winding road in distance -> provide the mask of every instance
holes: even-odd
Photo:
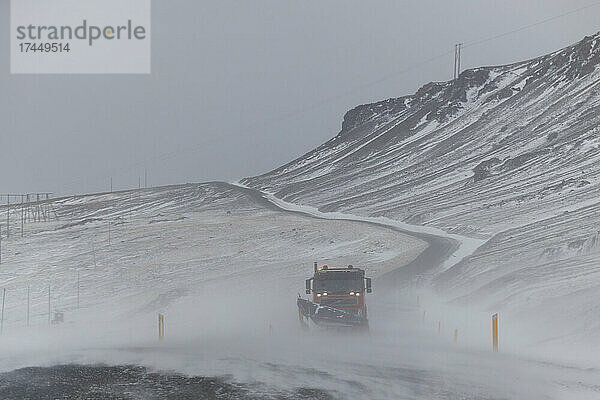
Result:
[[[378,277],[377,288],[386,291],[397,289],[414,283],[418,285],[429,272],[444,263],[459,247],[459,242],[453,239],[432,234],[419,232],[415,232],[384,223],[366,221],[349,215],[342,220],[362,223],[394,231],[422,240],[429,245],[412,261]],[[275,211],[306,216],[319,219],[337,219],[333,217],[326,218],[306,211],[285,209],[273,202],[263,193],[259,190],[231,183],[213,182],[216,186],[221,186],[225,189],[240,190],[260,204]]]

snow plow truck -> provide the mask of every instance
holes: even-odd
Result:
[[[365,293],[372,293],[371,278],[365,278],[365,271],[350,265],[345,268],[330,268],[326,265],[319,268],[315,262],[313,277],[306,280],[306,294],[312,294],[312,301],[298,297],[297,303],[300,322],[303,326],[307,326],[305,320],[311,320],[316,326],[327,327],[368,328],[367,309],[365,298]]]

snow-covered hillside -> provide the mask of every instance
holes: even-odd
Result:
[[[54,201],[59,221],[25,224],[25,238],[15,229],[10,239],[4,238],[0,281],[7,294],[0,348],[0,397],[10,399],[79,393],[86,398],[186,398],[335,399],[368,398],[488,399],[509,398],[558,399],[597,394],[597,370],[536,361],[514,355],[528,340],[527,336],[502,335],[502,355],[489,351],[488,314],[442,307],[424,291],[418,307],[413,293],[381,290],[388,282],[380,277],[427,252],[423,241],[382,226],[358,221],[314,218],[295,211],[285,211],[253,191],[222,183],[187,185],[65,198]],[[370,334],[357,335],[299,329],[295,300],[316,259],[335,266],[350,264],[366,267],[376,289],[369,296]],[[165,313],[167,324],[165,341],[156,340],[156,313]],[[48,325],[48,290],[50,285],[50,312],[64,311],[64,324]],[[30,327],[27,323],[27,288],[30,292]],[[77,305],[77,273],[80,277],[80,301]],[[158,374],[147,373],[131,364],[147,367]],[[14,208],[11,220],[18,221],[18,208]],[[458,343],[453,342],[454,328],[459,330]],[[97,367],[98,362],[116,367]],[[219,395],[201,395],[206,390]],[[12,370],[32,366],[37,369]],[[221,377],[213,379],[187,377]]]
[[[204,376],[234,376],[239,380],[293,391],[288,396],[272,398],[314,398],[295,394],[294,389],[315,387],[317,378],[307,373],[290,376],[283,365],[281,373],[270,371],[270,363],[277,359],[279,347],[270,352],[269,325],[273,328],[285,351],[297,347],[291,337],[299,332],[295,300],[311,273],[313,260],[339,267],[350,263],[367,268],[370,276],[376,277],[415,258],[425,245],[422,241],[387,229],[358,222],[323,220],[282,212],[259,196],[249,196],[248,191],[223,183],[187,185],[63,198],[52,202],[60,220],[26,224],[23,239],[16,225],[10,238],[3,237],[0,281],[6,292],[0,347],[0,397],[4,398],[2,373],[19,367],[79,363],[134,364]],[[159,311],[167,316],[167,348],[156,347],[156,315]],[[64,312],[64,324],[49,327],[48,320],[57,311]],[[337,377],[322,384],[332,390],[341,385]],[[15,207],[11,214],[12,221],[19,221],[20,208]],[[80,298],[78,303],[78,274]]]
[[[19,205],[0,206],[0,217],[11,221],[10,238],[3,230],[0,281],[6,291],[0,345],[0,397],[19,398],[33,386],[46,395],[46,377],[66,371],[69,379],[82,386],[77,374],[104,374],[104,367],[13,370],[20,367],[105,363],[118,366],[117,378],[92,388],[99,399],[131,392],[144,399],[154,382],[174,399],[182,397],[170,381],[186,380],[181,375],[148,375],[130,364],[195,376],[225,377],[203,383],[221,393],[233,384],[238,392],[228,398],[408,398],[539,399],[598,398],[599,307],[600,205],[600,33],[550,55],[511,65],[466,70],[455,81],[427,84],[415,94],[355,108],[346,114],[340,134],[315,150],[274,171],[233,184],[213,182],[61,198],[50,202],[59,219],[48,222],[26,222],[21,238]],[[295,301],[312,269],[313,260],[337,266],[349,264],[365,267],[374,280],[375,293],[369,295],[370,335],[347,335],[299,329]],[[489,311],[500,312],[501,354],[490,352]],[[167,339],[156,338],[156,313],[167,315]],[[65,323],[49,324],[54,312],[64,312]],[[405,281],[422,285],[416,289],[396,286]],[[47,380],[61,391],[62,382]]]
[[[324,211],[339,211],[357,215],[384,216],[414,224],[435,226],[450,232],[489,240],[473,256],[433,279],[432,284],[448,298],[490,309],[539,311],[542,304],[549,304],[571,322],[562,333],[586,336],[587,328],[599,329],[600,324],[587,319],[595,308],[597,296],[589,297],[600,284],[598,225],[600,218],[600,33],[571,46],[540,58],[505,66],[483,67],[465,71],[454,81],[429,83],[412,95],[356,107],[345,115],[341,132],[334,138],[298,159],[267,174],[243,180],[244,184],[272,193],[289,202],[315,206]]]
[[[5,333],[25,325],[28,285],[31,299],[30,321],[33,325],[44,324],[48,317],[48,286],[51,287],[51,311],[77,312],[77,275],[80,275],[80,305],[87,310],[96,307],[103,312],[93,318],[107,321],[147,312],[153,313],[183,298],[207,291],[216,292],[220,286],[254,288],[263,293],[265,284],[275,292],[292,292],[292,303],[297,291],[302,289],[306,275],[311,273],[313,261],[368,265],[369,273],[376,276],[391,270],[398,262],[411,261],[426,244],[415,238],[349,221],[327,221],[282,214],[266,201],[261,202],[235,187],[223,183],[182,185],[144,190],[63,198],[53,202],[60,220],[43,223],[25,224],[25,237],[21,239],[18,230],[7,240],[5,235],[2,241],[3,254],[0,275],[1,287],[7,290],[4,324]],[[19,210],[14,208],[12,220],[18,220]]]

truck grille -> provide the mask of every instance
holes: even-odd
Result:
[[[357,305],[358,303],[358,298],[353,296],[352,297],[336,298],[330,298],[332,297],[323,298],[322,296],[320,304],[326,306],[333,306],[331,307],[340,306],[346,306]]]

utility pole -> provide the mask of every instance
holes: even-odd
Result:
[[[113,180],[111,176],[110,181],[110,191],[112,194],[113,190]]]
[[[77,309],[79,309],[80,303],[80,272],[78,269],[77,274]]]
[[[9,228],[10,210],[10,195],[7,195],[7,240],[9,237]]]
[[[458,46],[458,66],[457,77],[460,75],[461,71],[461,57],[462,43],[459,43]]]
[[[147,170],[145,167],[144,174],[144,188],[147,188]]]
[[[49,284],[48,291],[48,323],[50,326],[51,320],[51,288]]]
[[[24,195],[21,195],[21,237],[24,237]]]
[[[1,245],[2,241],[1,230],[1,224],[0,227],[0,265],[2,261],[2,249]]]
[[[44,215],[44,222],[46,222],[50,220],[50,206],[49,195],[47,192],[45,195]]]
[[[27,326],[29,326],[30,316],[30,287],[28,284],[27,291]]]
[[[461,70],[461,51],[463,44],[459,43],[454,45],[454,73],[453,78],[456,79],[459,77]]]
[[[454,58],[453,75],[453,79],[454,81],[457,77],[457,73],[456,75],[457,69],[457,60],[458,46],[456,43],[454,46]]]
[[[5,299],[6,293],[6,288],[4,288],[3,291],[2,304],[2,308],[0,326],[0,335],[2,335],[3,331],[4,312]]]

